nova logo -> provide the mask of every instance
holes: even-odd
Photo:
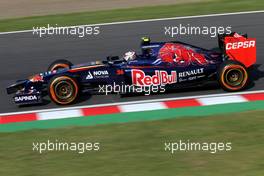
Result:
[[[86,79],[93,79],[93,74],[92,76],[91,72],[88,72],[87,77],[86,75]]]
[[[31,101],[36,100],[38,99],[36,95],[29,95],[27,96],[19,96],[15,97],[15,102],[27,101]]]
[[[106,70],[102,70],[104,71],[94,71],[93,74],[95,76],[108,75],[108,71]]]
[[[226,50],[236,49],[243,48],[248,48],[255,47],[256,41],[252,40],[248,40],[250,41],[238,42],[230,43],[226,43]]]
[[[171,75],[168,74],[167,71],[162,71],[156,70],[154,75],[153,76],[145,75],[145,73],[143,71],[135,69],[134,69],[131,71],[132,75],[132,84],[140,86],[160,85],[171,84],[176,83],[177,81],[177,75],[176,71],[171,71]]]

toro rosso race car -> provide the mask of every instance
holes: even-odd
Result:
[[[237,33],[223,34],[218,36],[219,50],[209,50],[189,44],[177,41],[169,42],[151,42],[149,38],[142,38],[141,49],[141,53],[127,52],[124,57],[112,56],[107,57],[104,61],[96,61],[78,65],[73,65],[70,61],[64,60],[57,60],[51,64],[46,72],[40,73],[30,77],[24,80],[20,80],[7,88],[7,94],[14,94],[14,102],[19,105],[41,103],[44,95],[48,93],[51,100],[58,104],[63,105],[71,104],[78,99],[82,92],[96,92],[100,86],[117,84],[128,85],[136,87],[147,87],[156,86],[170,89],[187,87],[201,85],[209,81],[218,81],[222,88],[227,91],[239,91],[245,88],[249,82],[248,68],[252,66],[256,61],[256,40],[253,38],[248,38],[247,35],[241,35]]]

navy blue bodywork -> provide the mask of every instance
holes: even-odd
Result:
[[[223,54],[219,51],[209,50],[187,44],[180,42],[159,42],[155,43],[151,42],[146,42],[141,44],[142,53],[133,60],[127,61],[122,58],[114,57],[109,57],[104,61],[98,61],[72,66],[71,67],[54,71],[50,71],[38,74],[28,79],[18,81],[7,88],[7,94],[15,94],[14,98],[15,104],[34,104],[42,102],[42,98],[47,90],[49,82],[54,76],[67,75],[76,79],[81,86],[81,90],[93,92],[94,90],[98,90],[98,85],[126,84],[130,85],[134,84],[132,71],[142,71],[147,76],[152,76],[158,73],[158,71],[165,71],[169,75],[176,72],[176,80],[168,86],[171,88],[191,86],[203,83],[209,80],[217,80],[216,75],[218,67],[225,59]],[[144,81],[149,82],[149,77]],[[170,61],[167,59],[173,59]]]

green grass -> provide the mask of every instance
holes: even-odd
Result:
[[[77,13],[57,15],[42,16],[30,17],[15,19],[0,20],[0,31],[4,32],[5,31],[18,30],[31,29],[35,26],[47,26],[47,24],[63,26],[71,25],[90,24],[106,22],[124,21],[131,20],[149,19],[154,18],[170,17],[190,15],[207,14],[212,13],[235,12],[239,11],[260,10],[264,10],[264,1],[262,0],[214,0],[216,1],[208,2],[192,3],[172,5],[162,6],[146,7],[126,9],[114,10],[91,12]]]
[[[199,176],[221,176],[225,175],[244,176],[264,176],[263,163],[264,149],[264,120],[263,115],[264,111],[253,111],[241,113],[196,118],[192,117],[188,118],[171,119],[155,121],[102,125],[86,127],[71,127],[59,129],[35,130],[12,133],[1,133],[0,154],[0,175],[23,175],[27,176],[34,175],[42,176],[51,175],[62,176],[85,175],[130,176],[156,176],[173,175],[190,176],[194,175]],[[53,141],[57,140],[67,142],[100,142],[101,148],[99,152],[89,152],[82,154],[78,154],[75,152],[58,151],[48,152],[41,154],[32,151],[32,142],[43,142],[49,140]],[[164,142],[167,141],[175,142],[179,140],[189,140],[193,142],[232,142],[232,150],[228,152],[217,152],[215,155],[208,152],[197,151],[169,153],[164,151]]]

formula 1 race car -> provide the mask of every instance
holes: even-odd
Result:
[[[18,81],[6,89],[8,94],[15,94],[14,101],[17,105],[41,103],[43,95],[47,92],[51,100],[58,104],[65,105],[70,104],[77,100],[81,93],[87,91],[92,93],[98,91],[100,87],[118,85],[127,85],[138,88],[153,87],[157,87],[157,91],[162,88],[165,89],[184,88],[203,84],[209,81],[218,81],[223,89],[227,91],[239,91],[243,89],[248,85],[249,79],[248,68],[252,66],[256,61],[256,40],[253,38],[248,38],[247,35],[241,35],[237,33],[223,34],[218,36],[219,51],[209,50],[178,41],[168,42],[151,42],[149,38],[142,38],[141,49],[143,53],[137,54],[134,52],[127,52],[124,57],[120,58],[117,56],[109,56],[105,61],[96,61],[78,65],[73,65],[70,61],[64,60],[57,60],[50,65],[47,71],[33,76],[27,79]],[[120,89],[118,93],[124,93],[125,91]]]

